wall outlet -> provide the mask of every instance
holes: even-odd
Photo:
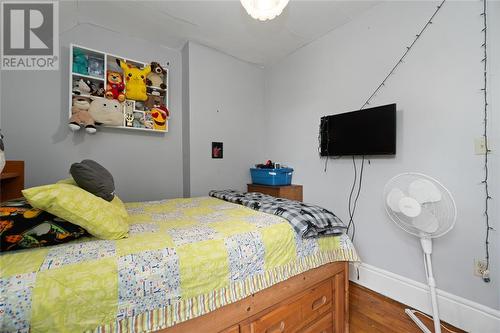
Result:
[[[479,138],[475,138],[474,142],[475,152],[476,155],[482,155],[486,154],[486,149],[485,138],[483,137],[477,137]]]
[[[479,277],[483,278],[485,273],[487,264],[486,265],[486,260],[482,259],[475,259],[474,264],[474,275]]]

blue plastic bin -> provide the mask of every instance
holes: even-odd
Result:
[[[264,169],[258,168],[251,168],[250,171],[253,184],[270,185],[290,185],[292,180],[293,168]]]

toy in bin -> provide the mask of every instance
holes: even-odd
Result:
[[[264,164],[259,164],[254,168],[250,169],[252,181],[253,184],[268,185],[275,186],[290,185],[291,183],[293,172],[293,168],[283,167],[278,163],[273,163],[270,159]]]

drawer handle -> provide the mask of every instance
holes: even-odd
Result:
[[[312,310],[315,310],[322,306],[326,303],[327,299],[327,297],[326,296],[322,296],[321,298],[314,301],[312,305]]]
[[[283,321],[282,320],[279,324],[279,325],[271,327],[265,332],[270,333],[280,332],[280,333],[284,332],[285,328],[285,322]]]

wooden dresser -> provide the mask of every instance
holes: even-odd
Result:
[[[229,304],[207,314],[181,323],[169,328],[157,332],[160,333],[183,333],[188,332],[221,333],[349,333],[349,313],[348,294],[349,290],[348,267],[348,262],[333,262],[302,273],[256,293],[234,303]]]
[[[6,161],[5,167],[0,175],[0,183],[1,187],[0,192],[0,202],[18,198],[23,197],[21,192],[24,188],[24,161]]]
[[[303,186],[301,185],[272,186],[267,185],[251,184],[247,184],[247,192],[257,192],[269,195],[276,197],[299,201],[303,202]]]
[[[240,324],[240,333],[252,333],[263,332],[261,333],[282,332],[323,333],[333,332],[333,327],[334,321],[332,311],[333,290],[334,290],[332,279],[329,279],[293,297],[282,303],[255,316]]]

